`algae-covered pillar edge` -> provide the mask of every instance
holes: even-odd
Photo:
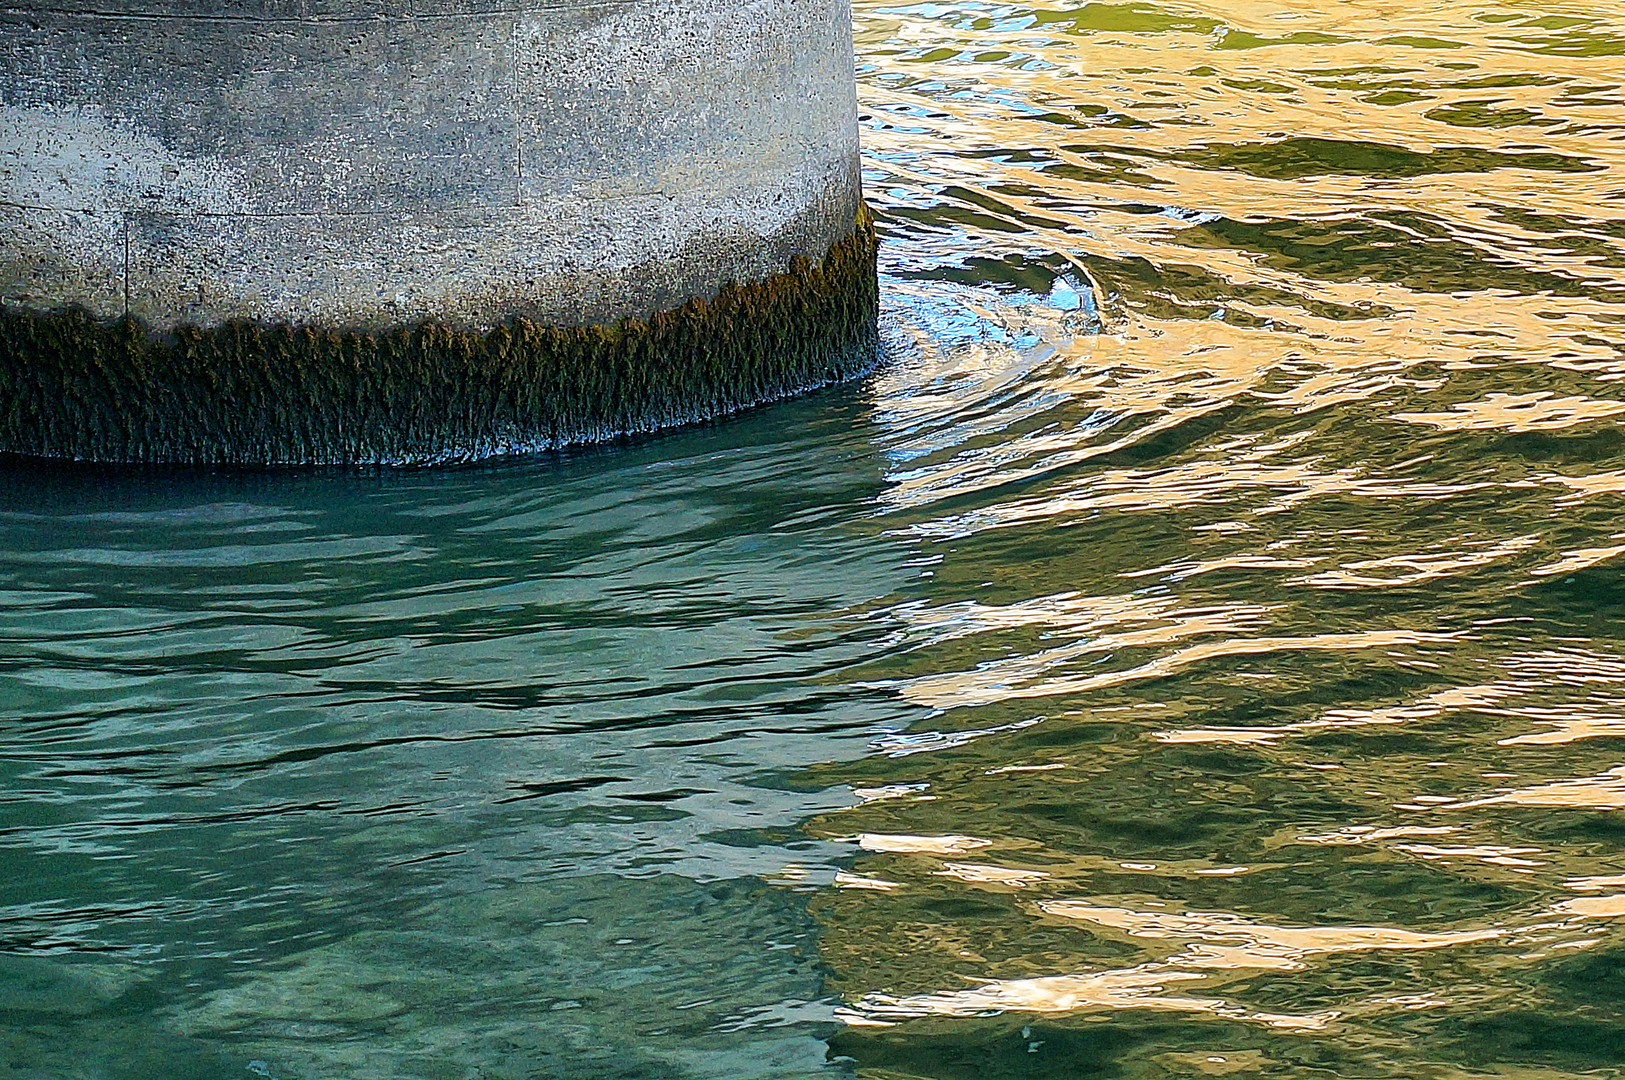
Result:
[[[83,10],[28,0],[0,11],[0,453],[81,460],[250,464],[444,461],[556,446],[712,416],[848,376],[872,363],[875,347],[874,232],[861,203],[849,4],[844,0],[676,0],[488,6],[463,0],[248,0],[108,1]]]

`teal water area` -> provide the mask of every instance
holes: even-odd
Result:
[[[1598,3],[892,5],[860,1],[856,12],[869,198],[879,220],[887,364],[869,380],[644,442],[454,469],[369,473],[0,471],[0,1078],[781,1078],[1228,1077],[1560,1080],[1625,1074],[1625,17]]]

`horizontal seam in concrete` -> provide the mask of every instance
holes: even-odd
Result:
[[[0,200],[0,207],[32,211],[149,217],[188,217],[234,219],[309,219],[329,217],[376,217],[401,216],[399,209],[342,209],[298,212],[252,211],[170,210],[150,208],[105,206],[99,208],[50,206]],[[485,204],[459,207],[435,207],[420,212],[432,214],[450,214],[480,211],[524,210],[525,204]]]
[[[503,16],[514,17],[541,12],[586,10],[613,7],[643,6],[643,0],[579,0],[566,3],[538,3],[520,8],[505,7],[471,11],[393,15],[268,17],[195,13],[159,13],[104,11],[84,9],[49,9],[0,7],[0,16],[77,18],[151,22],[187,22],[276,26],[299,25],[354,25],[388,23],[408,24],[431,20],[439,21],[481,19]]]
[[[0,208],[59,213],[185,218],[190,217],[230,219],[316,219],[330,217],[379,217],[406,216],[398,209],[343,209],[293,212],[257,211],[170,210],[144,207],[128,207],[106,206],[100,208],[51,206],[0,200]],[[426,208],[415,213],[438,215],[490,211],[514,211],[527,209],[543,203],[522,201],[514,203],[496,203],[462,206]],[[604,195],[595,200],[600,203],[653,197],[672,198],[665,190]]]

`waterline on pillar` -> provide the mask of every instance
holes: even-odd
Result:
[[[0,454],[91,462],[214,465],[443,464],[600,441],[717,417],[869,371],[878,356],[875,229],[865,208],[854,230],[818,263],[799,257],[787,271],[757,283],[725,285],[718,294],[645,319],[628,318],[613,326],[552,327],[518,317],[483,333],[431,322],[379,332],[235,321],[204,329],[184,326],[157,336],[135,318],[101,323],[80,307],[45,314],[14,307],[0,308]]]

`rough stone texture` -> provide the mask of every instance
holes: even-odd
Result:
[[[796,254],[817,260],[851,231],[858,203],[857,144],[848,8],[844,0],[663,0],[553,5],[527,0],[500,7],[451,0],[410,3],[244,0],[80,5],[23,0],[0,14],[0,302],[37,309],[82,303],[96,318],[139,317],[154,331],[240,319],[373,329],[431,319],[464,329],[488,329],[516,314],[554,325],[614,322],[785,271]]]
[[[494,4],[489,0],[217,0],[65,2],[22,0],[0,8],[0,452],[118,461],[296,462],[437,461],[610,435],[718,413],[850,374],[873,356],[873,234],[862,218],[847,0],[661,0]],[[437,425],[424,374],[466,414]],[[745,324],[756,317],[802,320],[763,337]],[[551,331],[605,327],[588,345]],[[564,386],[590,361],[591,387]],[[485,367],[465,380],[458,366],[474,357]]]

